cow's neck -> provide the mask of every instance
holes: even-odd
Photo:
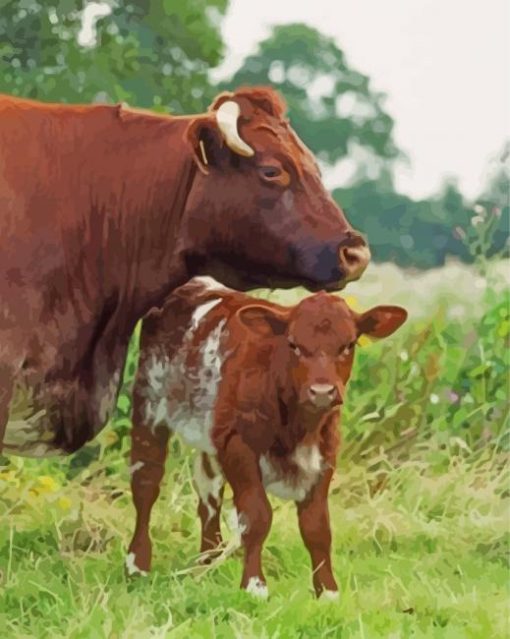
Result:
[[[187,279],[177,251],[180,221],[196,169],[183,139],[188,122],[185,118],[162,118],[135,114],[124,120],[118,115],[104,139],[98,140],[91,150],[86,174],[80,177],[76,227],[72,230],[66,230],[67,272],[73,274],[69,285],[75,299],[76,317],[93,317],[87,323],[87,334],[80,333],[76,348],[82,379],[92,393],[97,393],[97,403],[101,403],[105,392],[103,387],[109,379],[114,379],[118,388],[130,336],[138,320],[153,306],[160,305],[170,290]],[[107,393],[112,404],[115,393],[113,389]]]
[[[97,195],[91,202],[90,213],[93,219],[101,218],[103,227],[103,240],[99,242],[99,262],[104,265],[102,284],[105,302],[116,297],[126,323],[126,330],[131,330],[133,322],[154,305],[159,305],[170,290],[185,280],[186,273],[177,249],[181,219],[196,169],[183,139],[188,120],[184,118],[158,118],[151,116],[134,114],[125,120],[120,119],[115,136],[125,148],[124,155],[115,161],[110,184],[102,176],[93,188]],[[119,316],[116,320],[117,331],[122,323]],[[116,149],[115,140],[111,140],[111,148]],[[125,137],[129,137],[129,145],[124,144]]]

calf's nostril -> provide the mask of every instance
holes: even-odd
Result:
[[[336,388],[334,385],[326,384],[315,384],[309,387],[308,391],[310,399],[317,405],[326,405],[331,403],[334,399],[336,395]]]

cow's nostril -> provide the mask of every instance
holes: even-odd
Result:
[[[339,261],[345,273],[345,281],[351,281],[356,280],[360,277],[367,267],[371,257],[370,249],[364,244],[356,246],[344,246],[340,248],[339,255]]]

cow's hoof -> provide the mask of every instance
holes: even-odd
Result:
[[[267,585],[258,577],[253,577],[249,579],[249,580],[247,585],[245,589],[248,593],[259,599],[267,599],[269,595]]]
[[[148,572],[137,567],[135,561],[136,558],[135,553],[131,552],[126,556],[125,563],[125,568],[127,576],[131,577],[138,576],[147,576]]]

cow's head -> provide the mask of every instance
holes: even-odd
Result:
[[[396,306],[377,306],[361,314],[353,312],[341,298],[323,293],[318,293],[307,298],[292,309],[282,309],[260,304],[255,304],[242,308],[238,313],[239,320],[252,331],[264,336],[279,336],[287,351],[279,357],[284,364],[285,375],[299,404],[311,412],[327,411],[343,403],[345,388],[351,373],[356,342],[361,335],[367,335],[373,338],[383,338],[389,336],[405,322],[408,313],[403,308]]]
[[[303,285],[312,290],[322,289],[335,290],[360,277],[369,262],[370,253],[364,238],[353,229],[322,183],[319,168],[313,155],[300,140],[285,117],[285,106],[277,93],[268,88],[248,88],[220,95],[212,105],[208,114],[192,120],[185,135],[199,170],[193,182],[183,219],[182,250],[190,275],[205,273],[237,288],[251,288],[258,285],[285,287]]]

